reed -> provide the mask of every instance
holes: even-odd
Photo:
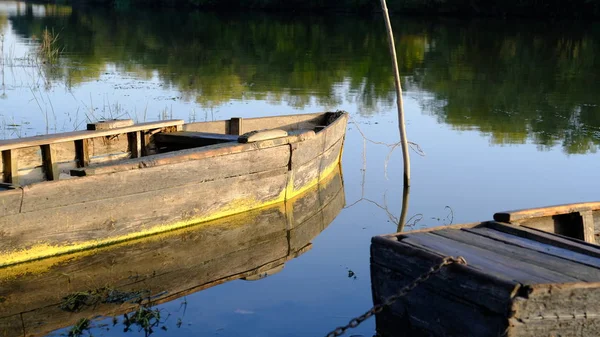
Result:
[[[50,31],[47,27],[42,34],[41,42],[38,49],[38,57],[45,63],[53,64],[57,62],[61,53],[61,49],[58,44],[59,34],[54,32],[54,30]]]

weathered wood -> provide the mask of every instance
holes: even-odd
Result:
[[[298,115],[275,116],[271,117],[251,118],[244,118],[244,132],[248,132],[257,130],[275,128],[282,129],[288,131],[306,129],[312,129],[317,125],[322,125],[323,123],[324,115],[320,114],[296,114]]]
[[[545,336],[552,337],[556,336],[565,337],[600,336],[600,318],[591,316],[589,317],[579,317],[573,318],[572,316],[566,319],[546,318],[548,319],[524,320],[511,318],[509,321],[509,329],[506,334],[506,337],[536,337]]]
[[[500,266],[494,270],[482,272],[474,268],[468,260],[469,266],[453,265],[451,271],[444,269],[430,278],[423,286],[442,292],[447,292],[462,296],[464,301],[471,301],[475,304],[484,306],[489,310],[499,313],[504,313],[510,304],[510,298],[505,294],[515,294],[521,286],[509,275],[514,273],[511,268]],[[383,266],[403,275],[408,279],[413,279],[427,272],[430,267],[441,262],[443,256],[438,254],[423,250],[419,247],[407,244],[401,241],[394,241],[381,237],[373,237],[371,247],[371,263]],[[485,298],[479,295],[483,293],[487,294]]]
[[[165,133],[154,135],[155,141],[159,146],[167,146],[172,148],[174,146],[178,148],[188,148],[205,146],[229,142],[238,142],[238,136],[232,135],[221,134],[201,132],[180,131],[180,132]]]
[[[494,214],[494,221],[511,223],[515,221],[519,221],[524,219],[558,215],[593,210],[600,210],[600,202],[586,202],[584,203],[578,203],[544,207],[510,211],[500,212]]]
[[[304,144],[298,144],[298,147],[292,147],[292,160],[291,158],[293,185],[293,191],[299,191],[304,186],[310,185],[311,182],[315,182],[322,178],[322,174],[327,174],[326,170],[332,167],[337,162],[340,160],[340,156],[343,144],[343,139],[338,139],[338,142],[315,158],[308,162],[301,164],[297,164],[297,161],[295,161],[297,150],[303,151],[302,146]]]
[[[583,211],[579,212],[581,216],[582,220],[583,230],[583,240],[587,242],[596,243],[594,223],[594,219],[592,210],[588,210],[590,211]]]
[[[201,148],[197,148],[178,151],[154,155],[138,159],[124,160],[118,163],[111,163],[73,171],[72,174],[76,176],[87,176],[121,172],[125,171],[164,165],[170,165],[178,163],[215,157],[222,157],[248,151],[263,150],[289,144],[290,142],[303,141],[307,136],[310,137],[310,133],[306,133],[279,139],[268,140],[250,144],[231,144],[227,143],[212,145]]]
[[[0,304],[0,329],[15,325],[6,318],[23,313],[23,322],[28,335],[44,335],[51,331],[73,324],[82,317],[107,316],[120,315],[131,310],[135,304],[113,304],[99,303],[95,306],[86,308],[76,315],[58,309],[63,297],[70,293],[96,289],[100,286],[107,286],[120,291],[132,291],[146,290],[155,296],[153,304],[163,303],[231,280],[242,278],[251,279],[263,276],[266,272],[282,267],[285,262],[310,249],[310,237],[296,248],[289,246],[288,237],[292,236],[286,228],[290,214],[282,203],[208,222],[203,224],[142,239],[68,256],[62,256],[4,268],[0,274],[0,288],[6,300]],[[313,204],[314,196],[335,187],[340,175],[338,170],[330,181],[316,189],[311,189],[305,194],[293,200],[295,205],[301,208],[307,199],[315,208],[312,213],[331,212],[325,210],[335,205],[339,206],[330,213],[338,213],[344,204],[332,201],[326,205]],[[307,225],[316,227],[306,231],[317,234],[329,224],[311,221],[293,227],[303,228]],[[343,198],[343,191],[338,191],[336,198]]]
[[[131,132],[127,134],[128,140],[128,149],[131,154],[131,158],[138,158],[142,157],[142,150],[143,146],[141,132]]]
[[[532,240],[562,248],[566,248],[575,252],[589,255],[595,257],[600,257],[600,247],[592,244],[586,243],[585,241],[573,240],[572,238],[564,237],[555,234],[551,234],[541,231],[520,226],[516,226],[508,224],[502,224],[494,222],[486,222],[484,225],[489,228],[506,233],[520,236]]]
[[[532,240],[494,230],[489,228],[481,227],[482,228],[463,229],[466,231],[480,235],[509,244],[515,245],[537,251],[542,253],[559,257],[578,263],[580,263],[595,267],[600,268],[600,259],[595,257],[580,253],[574,252],[571,250],[564,248],[556,247],[552,245],[545,244]]]
[[[73,132],[52,134],[15,139],[3,140],[0,141],[0,151],[1,151],[26,147],[31,147],[64,142],[74,142],[75,140],[111,136],[119,134],[126,134],[130,132],[134,132],[152,129],[158,129],[167,127],[183,125],[184,121],[182,120],[165,120],[167,121],[152,122],[135,124],[131,126],[105,130],[87,131],[77,131]]]
[[[180,186],[193,185],[200,189],[200,184],[210,181],[268,171],[280,168],[287,168],[290,154],[288,145],[260,150],[241,152],[224,156],[217,156],[177,161],[173,161],[169,164],[153,165],[143,158],[143,169],[123,171],[118,173],[96,175],[54,183],[43,183],[24,187],[25,195],[23,203],[23,212],[30,212],[42,209],[77,204],[97,200],[110,200],[117,197],[153,191],[159,191]],[[167,161],[174,157],[166,155],[159,155]],[[53,197],[58,194],[61,198]]]
[[[270,130],[258,131],[253,131],[242,135],[237,139],[241,143],[250,143],[277,138],[286,137],[289,135],[286,131],[279,129],[268,129]]]
[[[10,240],[0,241],[0,257],[12,254],[26,247],[43,244],[55,247],[67,252],[80,246],[91,247],[99,244],[118,241],[176,228],[198,222],[246,211],[282,200],[287,182],[287,167],[258,173],[204,182],[201,189],[197,184],[190,184],[106,199],[91,201],[51,208],[46,207],[25,213],[21,213],[0,218],[0,228]],[[14,260],[7,258],[0,258],[0,265],[10,263]],[[148,205],[159,205],[162,207],[154,207],[149,212]],[[232,186],[224,190],[222,186]],[[13,223],[20,223],[17,228]]]
[[[399,233],[372,238],[371,251],[372,290],[374,303],[378,304],[425,273],[429,267],[438,265],[444,256],[463,256],[468,265],[451,265],[442,268],[376,316],[377,331],[384,336],[393,335],[401,329],[417,336],[569,336],[595,335],[600,332],[600,259],[597,255],[599,247],[586,242],[523,227],[495,222],[487,222],[477,225],[432,228],[422,231]],[[514,282],[514,289],[510,290],[487,283],[488,289],[478,288],[484,277],[494,277],[505,282]],[[472,277],[478,277],[479,283],[473,284]],[[449,277],[443,282],[438,281],[444,276]]]
[[[186,150],[155,154],[154,137],[163,132],[176,132],[180,124],[152,125],[150,129],[138,125],[102,131],[85,131],[83,138],[69,140],[73,135],[27,139],[15,145],[28,152],[33,143],[43,140],[44,156],[47,163],[52,163],[51,177],[58,180],[41,182],[41,167],[25,168],[19,171],[22,181],[39,183],[24,186],[18,214],[13,214],[0,218],[0,229],[8,240],[0,240],[1,263],[9,264],[40,257],[126,240],[142,235],[147,235],[188,225],[194,221],[206,221],[212,218],[226,216],[290,198],[304,191],[331,172],[339,162],[345,129],[335,120],[319,133],[330,137],[333,144],[327,153],[317,154],[312,167],[317,179],[308,179],[304,185],[293,185],[293,165],[290,151],[294,144],[310,140],[318,136],[312,130],[295,132],[287,137],[259,141],[249,144],[220,144]],[[86,163],[90,165],[71,171],[82,178],[61,176],[62,171]],[[142,154],[151,154],[145,157],[120,160],[133,150],[135,156],[140,154],[140,146]],[[65,161],[58,161],[58,152],[50,150],[62,148],[65,143]],[[139,134],[132,147],[130,141],[134,133]],[[331,133],[335,124],[340,134]],[[118,163],[97,163],[119,159]],[[86,157],[84,147],[84,138],[88,144]],[[74,146],[77,139],[79,151]]]
[[[229,134],[232,135],[242,135],[244,132],[243,123],[243,119],[238,117],[235,117],[230,119],[229,124]]]
[[[408,331],[419,330],[434,336],[471,336],[475,337],[500,336],[506,324],[506,319],[500,315],[494,315],[486,308],[467,301],[463,301],[459,293],[452,293],[448,292],[442,293],[433,292],[431,287],[419,286],[412,290],[409,295],[401,298],[390,307],[389,311],[377,315],[379,319],[385,320],[392,318],[397,320],[398,317],[386,317],[386,313],[394,312],[400,319],[395,328],[389,331],[382,331],[378,324],[377,331],[384,336],[396,336],[399,329],[408,325]],[[404,276],[377,264],[371,264],[372,286],[378,290],[375,303],[379,303],[383,299],[395,294],[401,287],[410,283],[413,279]]]
[[[201,122],[187,123],[182,126],[182,131],[199,132],[213,133],[222,134],[228,134],[229,126],[229,120],[224,120],[220,121],[206,122]]]
[[[502,266],[510,273],[506,275],[523,284],[561,282],[577,282],[577,279],[548,269],[532,265],[513,258],[508,257],[483,249],[471,246],[428,233],[419,233],[403,239],[401,241],[417,246],[433,250],[447,256],[462,256],[469,262],[471,267],[483,270],[489,270],[500,271],[498,266]]]
[[[329,176],[325,177],[305,193],[303,193],[289,200],[287,205],[291,205],[291,210],[289,212],[295,223],[303,223],[313,215],[315,210],[333,201],[344,203],[346,198],[343,196],[338,196],[338,194],[343,188],[343,183],[341,173],[341,167],[337,166]],[[319,189],[319,193],[310,193],[310,191]],[[301,202],[297,202],[297,200],[301,200]],[[328,223],[326,220],[323,221]]]
[[[546,319],[552,319],[569,317],[572,319],[578,317],[582,318],[587,314],[591,318],[600,319],[600,315],[597,308],[600,301],[600,282],[581,283],[534,285],[527,287],[525,295],[514,300],[511,310],[515,316],[523,320]]]
[[[131,126],[135,124],[134,123],[132,119],[124,119],[120,120],[118,119],[114,119],[112,120],[101,121],[94,123],[88,123],[87,126],[87,130],[103,130],[112,129]]]
[[[432,232],[432,234],[441,236],[448,239],[474,247],[478,247],[505,257],[509,260],[514,260],[540,267],[567,276],[576,280],[585,281],[589,281],[600,280],[600,269],[577,263],[554,256],[541,253],[537,251],[515,245],[509,245],[503,242],[480,236],[474,233],[460,230],[449,230],[443,229]],[[600,259],[595,260],[600,264]]]
[[[42,145],[41,150],[43,163],[43,167],[45,172],[46,180],[59,180],[59,173],[57,164],[55,160],[56,156],[54,152],[54,148],[51,143],[47,145]]]
[[[19,185],[19,178],[17,160],[15,156],[15,150],[2,150],[3,175],[3,182],[10,183],[14,185]]]
[[[78,140],[74,140],[77,163],[77,167],[85,167],[89,165],[90,161],[89,140],[87,139],[82,139]]]

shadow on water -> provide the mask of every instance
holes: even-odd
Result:
[[[288,202],[202,224],[189,228],[77,254],[47,259],[2,269],[0,275],[0,287],[3,291],[0,303],[0,332],[7,336],[39,336],[70,326],[72,331],[84,331],[90,328],[110,328],[107,324],[97,325],[96,317],[114,317],[112,326],[148,332],[160,330],[170,313],[152,307],[181,298],[185,302],[185,296],[229,281],[241,279],[251,281],[258,280],[281,271],[286,263],[311,249],[311,242],[333,221],[345,204],[345,195],[340,166],[335,171],[316,186]],[[181,316],[170,319],[177,320],[176,326],[181,325]]]

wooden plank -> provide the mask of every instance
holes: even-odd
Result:
[[[121,134],[109,136],[97,137],[88,139],[89,145],[90,154],[90,158],[92,161],[94,157],[98,157],[112,154],[123,153],[129,153],[130,149],[129,139],[128,134]]]
[[[168,120],[156,122],[141,123],[131,126],[105,130],[89,131],[79,131],[73,132],[52,134],[15,139],[5,140],[0,140],[0,151],[28,147],[39,146],[49,144],[65,142],[73,142],[79,139],[85,139],[110,136],[118,134],[126,134],[130,132],[134,132],[152,129],[158,129],[166,127],[182,125],[185,122],[182,120]]]
[[[454,265],[450,268],[442,270],[433,276],[422,286],[434,291],[451,293],[462,297],[464,301],[471,301],[475,304],[483,306],[496,313],[505,313],[509,306],[512,295],[516,293],[521,286],[508,275],[515,273],[510,267],[499,266],[495,269],[483,272],[473,268],[469,263],[467,266],[459,265]],[[402,241],[393,241],[383,237],[373,237],[371,247],[371,264],[378,264],[404,276],[408,279],[413,279],[427,272],[430,267],[441,262],[443,256],[415,246],[407,244]],[[482,297],[483,292],[488,296]]]
[[[226,143],[213,145],[201,148],[195,148],[153,155],[139,159],[124,160],[118,163],[112,163],[74,171],[71,173],[76,176],[88,176],[112,173],[164,165],[171,165],[177,163],[220,156],[224,156],[248,151],[263,150],[288,144],[298,142],[302,142],[314,135],[313,131],[301,134],[249,144],[242,144]]]
[[[486,272],[489,270],[500,272],[500,265],[505,271],[509,268],[507,276],[522,284],[541,283],[574,282],[578,281],[577,279],[563,274],[527,263],[499,254],[480,248],[464,244],[429,233],[410,234],[401,241],[438,252],[444,255],[455,256],[463,256],[468,262],[471,267]]]
[[[229,126],[229,134],[232,135],[242,135],[244,132],[243,123],[243,119],[238,117],[235,117],[230,119]]]
[[[396,330],[390,336],[396,336],[399,327],[407,327],[427,332],[430,336],[471,336],[475,337],[500,336],[506,326],[506,315],[492,312],[485,307],[464,300],[460,293],[444,292],[445,293],[436,292],[434,288],[425,286],[429,284],[429,280],[415,288],[406,296],[401,298],[385,311],[378,315],[378,324],[381,320],[396,319]],[[371,272],[372,286],[375,290],[374,303],[380,303],[383,299],[395,294],[405,285],[414,280],[410,277],[406,277],[377,264],[371,264]]]
[[[87,130],[103,130],[119,128],[124,127],[128,127],[134,125],[134,123],[132,119],[125,119],[117,120],[119,119],[115,119],[111,120],[101,121],[94,123],[88,123],[87,126]]]
[[[458,230],[438,230],[430,233],[470,246],[481,248],[507,258],[543,268],[581,281],[600,281],[600,269],[588,266],[554,256],[540,253],[540,252],[516,245],[509,245],[503,242],[484,237],[470,232]]]
[[[314,215],[316,210],[320,209],[321,205],[328,204],[333,201],[339,199],[342,204],[345,197],[343,191],[343,183],[341,173],[341,168],[338,166],[330,176],[326,177],[313,187],[312,187],[305,193],[303,193],[291,199],[287,203],[289,206],[288,211],[290,212],[295,224],[301,224]],[[312,193],[312,191],[316,191],[319,193]],[[311,196],[307,198],[306,193]]]
[[[127,134],[128,138],[128,145],[129,151],[131,154],[131,158],[138,158],[142,157],[142,139],[141,132],[137,131],[139,132],[131,132]]]
[[[508,337],[529,337],[552,336],[569,337],[592,336],[600,336],[600,318],[593,316],[588,317],[566,318],[559,319],[551,318],[523,321],[512,318],[509,321],[509,329],[506,335]]]
[[[598,306],[600,302],[600,282],[584,283],[556,284],[546,285],[535,285],[528,288],[525,296],[517,298],[513,303],[511,310],[516,318],[523,320],[547,319],[551,320],[559,318],[573,320],[586,317],[600,319],[598,311]]]
[[[500,222],[505,222],[509,223],[525,219],[532,218],[572,213],[591,210],[596,210],[600,209],[600,202],[586,202],[582,203],[577,203],[535,208],[526,209],[510,211],[500,212],[494,214],[494,220]]]
[[[205,146],[229,142],[238,142],[238,136],[221,134],[200,132],[180,131],[181,132],[164,133],[154,135],[154,141],[160,146],[165,146],[170,147],[180,145],[185,145],[186,148]]]
[[[0,336],[4,336],[8,337],[13,336],[17,336],[21,337],[23,336],[27,336],[25,331],[23,328],[23,322],[21,318],[21,313],[13,315],[6,317],[0,317]]]
[[[90,176],[83,179],[74,179],[56,182],[37,184],[25,187],[25,198],[23,202],[23,212],[29,212],[43,209],[76,204],[97,200],[109,200],[116,197],[166,189],[192,184],[199,186],[204,182],[213,181],[230,177],[241,176],[282,168],[287,170],[290,154],[289,146],[280,146],[265,149],[204,158],[196,160],[174,161],[169,165],[159,165],[162,157],[167,163],[174,157],[167,154],[141,158],[137,160],[141,169],[124,171],[117,174],[103,174]]]
[[[248,132],[258,130],[275,128],[279,128],[288,131],[294,130],[311,129],[311,130],[317,125],[321,125],[325,116],[324,113],[312,113],[308,114],[300,114],[280,116],[276,116],[253,118],[244,118],[244,132]]]
[[[0,240],[0,254],[11,254],[24,248],[42,244],[57,247],[66,252],[77,244],[94,245],[111,240],[119,240],[128,239],[154,231],[163,231],[176,228],[197,222],[209,220],[209,216],[222,217],[246,211],[280,201],[286,187],[287,179],[287,167],[259,173],[208,181],[201,184],[195,183],[163,189],[80,203],[50,208],[45,206],[38,210],[7,216],[0,219],[0,231],[4,231],[6,240]],[[5,257],[1,257],[0,264],[11,262]],[[90,193],[98,193],[97,189],[92,189]]]
[[[533,240],[539,242],[552,245],[558,247],[568,249],[572,251],[599,258],[600,256],[600,247],[582,241],[564,237],[525,227],[495,222],[484,222],[484,226],[495,230]]]
[[[501,232],[488,228],[464,228],[465,231],[480,235],[509,244],[511,244],[537,251],[543,253],[559,257],[590,266],[600,268],[600,259],[592,256],[571,251],[571,250],[541,243],[540,242]]]
[[[584,241],[592,243],[596,243],[595,233],[594,222],[593,212],[591,210],[589,211],[581,211],[580,214],[582,218],[583,230]]]
[[[46,180],[59,180],[59,173],[57,164],[55,158],[54,148],[52,144],[42,145],[41,150],[43,163],[43,167],[45,172]]]
[[[207,122],[203,122],[187,123],[182,126],[182,131],[199,132],[215,133],[222,134],[227,134],[229,127],[229,120],[225,121],[221,121]]]
[[[2,150],[3,175],[4,179],[3,182],[8,183],[15,185],[19,185],[19,178],[17,160],[15,156],[15,150]]]
[[[85,167],[89,165],[90,161],[89,140],[87,139],[82,139],[78,140],[74,140],[77,163],[77,167]]]
[[[341,139],[330,148],[316,156],[308,162],[298,165],[295,160],[296,156],[296,150],[300,147],[300,151],[304,151],[303,145],[301,142],[296,148],[292,148],[292,159],[293,185],[294,191],[300,190],[305,186],[309,185],[311,181],[316,181],[324,177],[323,175],[327,173],[326,169],[334,165],[339,159],[343,144],[343,140]],[[320,150],[312,148],[315,152]]]
[[[13,214],[19,213],[21,209],[23,192],[22,188],[18,188],[14,189],[7,189],[0,191],[0,217],[7,216]],[[0,227],[0,237],[4,239],[4,232]]]

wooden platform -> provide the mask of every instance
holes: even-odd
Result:
[[[491,221],[482,223],[445,227],[373,237],[371,249],[371,275],[374,304],[379,304],[448,256],[463,256],[469,265],[454,264],[446,267],[376,316],[377,332],[383,336],[600,336],[600,246],[580,240],[525,227]]]

